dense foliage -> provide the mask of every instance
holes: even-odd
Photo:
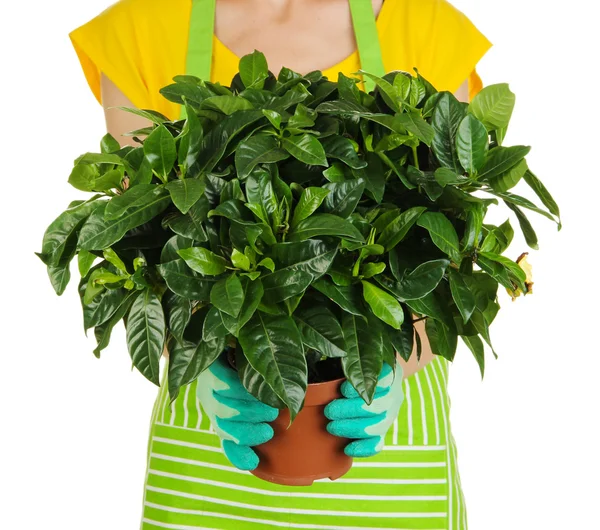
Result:
[[[214,361],[227,344],[236,346],[239,375],[248,391],[267,403],[290,408],[293,416],[301,409],[307,385],[308,367],[327,357],[340,357],[344,373],[366,402],[371,402],[383,360],[393,364],[394,350],[407,360],[417,339],[412,318],[426,318],[426,331],[435,353],[453,360],[460,335],[484,371],[484,342],[493,350],[489,329],[498,311],[498,284],[514,295],[528,291],[524,269],[504,254],[514,235],[509,219],[499,226],[484,223],[488,206],[501,203],[514,213],[530,248],[537,248],[537,237],[523,209],[538,212],[560,224],[558,206],[524,161],[530,147],[501,145],[516,101],[506,83],[487,87],[467,106],[448,92],[438,92],[421,76],[395,71],[380,79],[365,72],[378,86],[369,94],[358,89],[357,80],[340,75],[334,83],[317,71],[302,76],[284,67],[276,78],[259,51],[242,58],[239,71],[229,88],[184,75],[160,91],[167,99],[184,105],[186,119],[171,121],[155,111],[128,109],[151,120],[153,126],[132,133],[141,146],[123,148],[108,134],[102,141],[100,154],[88,153],[77,159],[69,181],[76,189],[96,193],[89,200],[73,202],[47,229],[40,254],[56,292],[61,295],[70,279],[69,264],[76,255],[82,279],[79,284],[85,330],[94,328],[97,357],[108,344],[113,326],[125,319],[128,347],[134,365],[151,381],[159,385],[159,360],[166,343],[170,354],[168,385],[172,399]],[[547,210],[510,191],[522,179],[533,189]]]

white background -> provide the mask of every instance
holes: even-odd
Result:
[[[598,337],[598,173],[597,31],[593,0],[506,0],[502,1],[454,0],[495,45],[478,66],[485,84],[508,81],[518,100],[505,145],[525,144],[534,146],[527,160],[557,199],[563,213],[564,228],[559,234],[551,221],[530,213],[540,240],[540,250],[529,252],[534,274],[534,295],[512,303],[500,288],[502,310],[492,328],[492,337],[500,357],[496,362],[488,351],[486,379],[481,383],[475,360],[462,344],[451,370],[452,421],[471,530],[599,528],[597,505],[599,496],[598,405],[599,354]],[[3,213],[1,226],[2,338],[2,377],[0,385],[0,527],[9,530],[56,528],[67,530],[137,529],[141,512],[147,436],[155,388],[130,368],[122,331],[115,332],[112,345],[98,362],[92,355],[93,343],[83,335],[79,303],[73,284],[61,299],[54,295],[42,266],[33,253],[40,248],[43,229],[77,194],[66,182],[74,157],[96,148],[104,129],[103,114],[90,93],[66,34],[96,15],[110,3],[105,0],[30,0],[1,3],[0,18]],[[515,258],[528,247],[518,234],[508,254]],[[532,197],[524,184],[515,190]],[[489,219],[504,221],[506,212]]]

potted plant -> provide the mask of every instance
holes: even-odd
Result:
[[[367,404],[372,400],[383,361],[395,367],[395,352],[408,361],[415,341],[418,356],[421,344],[412,323],[426,318],[426,332],[435,353],[453,361],[459,336],[470,349],[484,374],[484,342],[494,352],[489,329],[499,309],[497,290],[500,284],[514,297],[532,290],[524,253],[516,261],[505,255],[514,233],[509,219],[498,226],[484,222],[489,205],[503,205],[514,213],[529,247],[537,249],[537,237],[523,209],[544,215],[561,226],[558,206],[524,160],[530,147],[502,145],[516,99],[505,83],[484,88],[470,104],[461,103],[449,92],[439,92],[418,73],[392,72],[381,78],[362,72],[377,84],[372,93],[360,91],[356,80],[340,74],[336,83],[316,71],[303,76],[284,67],[275,78],[260,52],[242,58],[239,72],[228,87],[183,75],[161,90],[164,97],[185,107],[185,118],[173,121],[151,110],[127,109],[152,121],[151,127],[132,132],[141,145],[122,148],[109,134],[102,139],[100,153],[88,153],[77,159],[68,181],[77,189],[95,194],[87,200],[73,202],[46,230],[40,254],[56,293],[62,294],[70,279],[69,264],[76,255],[81,279],[79,286],[85,330],[94,329],[97,357],[109,343],[112,328],[121,320],[126,322],[128,348],[134,365],[152,382],[159,385],[159,361],[166,344],[170,354],[167,385],[172,400],[229,346],[235,350],[235,365],[246,390],[264,402],[282,409],[280,435],[298,436],[299,417],[309,416],[307,402],[317,403],[314,425],[320,433],[315,452],[323,453],[324,420],[321,407],[335,396],[340,380],[347,378]],[[520,180],[529,185],[546,209],[511,191]],[[334,381],[323,402],[306,398],[322,381]],[[339,458],[341,451],[338,439],[329,449]],[[343,472],[350,466],[347,460],[339,464]]]

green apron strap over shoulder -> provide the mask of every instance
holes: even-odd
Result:
[[[385,74],[385,70],[383,62],[376,22],[372,6],[371,0],[349,0],[355,35],[362,70],[381,77]],[[364,81],[365,90],[370,91],[375,87],[373,80],[365,78]]]
[[[210,80],[216,4],[216,0],[192,0],[187,56],[186,61],[186,74],[193,75],[205,80]],[[385,74],[375,18],[370,0],[349,0],[358,51],[362,69],[376,75],[381,76]],[[369,79],[364,79],[365,89],[370,90],[374,87],[374,83]],[[182,106],[181,117],[185,119],[185,108]]]

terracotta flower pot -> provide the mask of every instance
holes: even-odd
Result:
[[[304,406],[288,430],[289,413],[287,409],[281,410],[277,419],[271,423],[275,432],[274,437],[267,443],[254,447],[260,459],[259,467],[252,472],[255,476],[273,483],[294,486],[307,486],[312,484],[314,480],[325,478],[335,480],[349,471],[352,465],[352,458],[344,454],[344,448],[350,440],[331,435],[326,429],[328,421],[324,414],[324,407],[334,399],[341,397],[340,386],[344,378],[331,381],[309,385]]]

